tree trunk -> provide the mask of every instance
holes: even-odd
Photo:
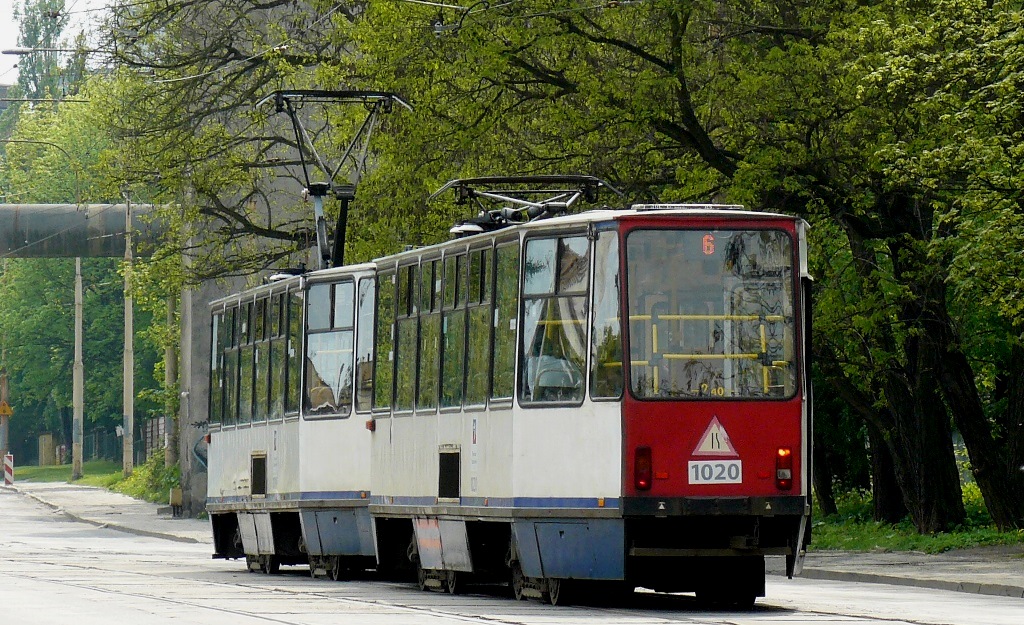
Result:
[[[892,524],[902,521],[908,513],[899,484],[896,479],[895,469],[892,455],[883,435],[872,423],[868,422],[867,429],[871,454],[873,507],[875,520]]]
[[[813,483],[818,505],[824,516],[834,515],[838,513],[833,487],[833,474],[829,460],[829,456],[824,445],[815,444],[813,448]]]
[[[947,401],[952,408],[956,424],[967,448],[973,473],[993,522],[1003,531],[1024,528],[1024,473],[1021,469],[1021,437],[1024,433],[1024,388],[1024,349],[1016,345],[1012,350],[1008,368],[1011,382],[1008,386],[1007,408],[1001,420],[1002,437],[994,436],[975,383],[972,369],[965,355],[958,349],[951,347],[943,361],[942,387]]]
[[[926,332],[910,333],[904,342],[906,365],[899,372],[889,371],[885,381],[885,393],[895,419],[891,428],[883,433],[893,457],[896,475],[901,487],[905,503],[917,530],[922,533],[945,532],[965,520],[961,486],[954,453],[950,420],[939,393],[939,373],[937,369],[939,351],[935,338]],[[898,372],[907,375],[901,380]]]

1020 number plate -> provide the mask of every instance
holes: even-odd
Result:
[[[742,460],[710,460],[708,461],[688,461],[688,475],[690,484],[737,484],[742,483]]]

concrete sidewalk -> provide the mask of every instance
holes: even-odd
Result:
[[[1018,545],[974,548],[931,555],[918,552],[855,552],[813,551],[807,555],[801,578],[880,583],[1024,598],[1024,542]],[[173,518],[160,506],[99,488],[58,483],[21,482],[11,488],[77,520],[134,534],[212,545],[210,525],[207,520]],[[767,563],[768,573],[780,575],[784,573],[784,559],[772,556]]]
[[[23,495],[30,497],[55,510],[75,520],[139,535],[155,537],[184,542],[212,544],[212,534],[209,521],[201,519],[172,518],[169,507],[139,500],[101,488],[57,482],[20,482],[11,487]]]

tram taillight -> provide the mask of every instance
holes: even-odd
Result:
[[[651,447],[638,447],[635,452],[634,471],[635,488],[642,491],[649,490],[652,486],[653,468]]]
[[[776,485],[779,490],[790,490],[793,484],[792,475],[793,460],[792,453],[790,448],[778,448],[776,459]]]

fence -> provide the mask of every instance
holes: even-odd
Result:
[[[120,461],[123,457],[123,452],[121,439],[114,430],[106,429],[97,429],[85,434],[83,438],[83,460],[87,461],[101,459]],[[165,425],[165,417],[156,417],[143,422],[136,428],[133,449],[133,463],[142,464],[156,452],[164,447]]]

